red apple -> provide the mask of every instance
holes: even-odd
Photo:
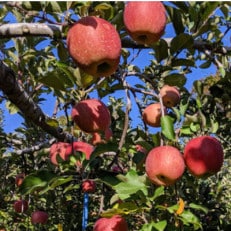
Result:
[[[148,177],[154,184],[159,185],[167,186],[172,185],[178,180],[180,179],[183,174],[185,169],[185,165],[183,156],[178,149],[172,146],[158,146],[160,147],[153,148],[148,154],[145,163],[145,170]]]
[[[133,40],[140,44],[149,45],[157,42],[161,37],[164,33],[166,25],[166,11],[164,6],[161,2],[157,1],[146,1],[148,2],[131,1],[126,4],[124,10],[123,18],[126,29],[129,35],[131,36]]]
[[[51,162],[55,165],[58,165],[57,159],[57,155],[59,155],[60,156],[62,160],[66,161],[68,158],[72,153],[73,152],[78,151],[83,153],[86,155],[86,159],[89,160],[90,158],[91,153],[93,152],[94,148],[93,146],[85,142],[79,141],[75,141],[77,142],[73,142],[73,144],[69,143],[59,142],[53,144],[50,149],[50,158]]]
[[[31,216],[31,220],[32,224],[46,224],[48,220],[49,216],[48,215],[46,212],[37,210],[38,211],[34,211]]]
[[[15,212],[20,213],[26,212],[28,209],[29,208],[28,201],[24,200],[18,200],[14,202],[14,208]]]
[[[70,28],[67,34],[67,44],[68,50],[71,56],[76,62],[81,69],[85,72],[93,76],[97,77],[108,76],[114,73],[117,69],[120,60],[121,48],[121,42],[120,37],[114,26],[110,23],[104,19],[93,16],[88,16],[82,18],[75,24]]]
[[[19,187],[22,183],[25,177],[25,174],[24,173],[20,173],[18,174],[17,174],[15,178],[15,182],[16,186],[18,186]]]
[[[201,177],[208,176],[212,175],[218,172],[221,168],[223,164],[224,156],[223,149],[220,143],[216,138],[209,136],[202,136],[191,139],[186,145],[184,151],[184,157],[186,165],[191,174],[199,178]]]
[[[177,88],[173,86],[165,85],[160,89],[160,96],[162,97],[163,105],[169,108],[172,107],[176,106],[180,101],[180,94]]]
[[[94,135],[97,133],[104,133],[106,140],[110,139],[112,135],[112,132],[110,128],[111,120],[111,119],[110,113],[106,105],[101,101],[97,99],[87,99],[81,101],[74,105],[72,109],[71,115],[73,120],[81,130],[88,133],[92,133]],[[97,142],[99,142],[99,137],[97,137]]]
[[[89,180],[84,180],[82,183],[82,191],[86,193],[91,193],[95,192],[96,188],[96,184],[95,181],[91,180],[87,179]]]
[[[143,121],[150,126],[155,127],[160,127],[161,115],[162,117],[161,111],[161,107],[160,103],[154,103],[149,105],[144,109],[144,110],[142,114]],[[166,108],[164,108],[164,112],[165,114],[167,113]]]
[[[115,215],[110,218],[102,218],[98,219],[94,225],[93,230],[94,231],[128,231],[128,227],[127,223],[125,219],[119,215]]]

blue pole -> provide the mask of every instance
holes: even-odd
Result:
[[[89,195],[88,193],[84,193],[83,205],[83,209],[82,222],[82,231],[86,231],[86,229],[88,221],[88,207],[89,199]]]

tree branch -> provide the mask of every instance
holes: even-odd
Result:
[[[9,24],[4,24],[0,25],[0,39],[16,37],[24,36],[22,37],[31,36],[48,36],[46,37],[65,39],[65,37],[63,33],[62,34],[63,29],[62,25],[53,24],[39,23],[13,23]],[[215,53],[226,55],[231,52],[231,47],[223,46],[218,46],[218,44],[214,43],[210,43],[206,41],[194,40],[193,48],[199,50],[199,51],[210,50],[214,52]],[[136,43],[129,37],[126,37],[122,39],[122,47],[129,48],[138,49],[142,48],[143,49],[150,49],[150,47],[140,45]],[[170,47],[171,42],[173,38],[163,38],[167,43]]]
[[[43,112],[40,107],[36,104],[35,103],[26,92],[18,83],[16,79],[15,74],[8,66],[1,61],[0,62],[0,88],[3,92],[13,104],[15,104],[18,108],[25,116],[27,118],[46,132],[61,141],[72,142],[73,138],[70,134],[64,133],[62,129],[58,127],[53,127],[46,123],[46,122],[48,118]]]

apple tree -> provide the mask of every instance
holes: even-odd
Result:
[[[230,54],[231,22],[230,2],[152,2],[148,3],[116,2],[47,2],[1,2],[0,7],[0,156],[0,230],[100,230],[117,225],[113,230],[151,231],[158,230],[230,230],[231,218],[231,191],[230,168],[231,120],[231,75]],[[26,210],[23,204],[15,209],[14,204],[20,204],[22,200],[26,201]],[[15,127],[12,131],[7,128],[7,120]]]

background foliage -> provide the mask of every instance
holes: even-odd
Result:
[[[84,178],[94,179],[97,184],[97,191],[90,195],[88,230],[92,230],[92,225],[102,212],[105,217],[114,214],[122,214],[128,220],[129,230],[153,231],[157,230],[229,230],[231,222],[231,210],[230,206],[231,194],[230,167],[231,119],[230,28],[230,2],[164,2],[168,13],[168,28],[173,36],[171,39],[164,37],[152,47],[139,47],[131,41],[125,44],[126,35],[122,18],[124,2],[6,2],[0,4],[0,26],[15,23],[37,23],[57,26],[60,30],[56,31],[52,37],[26,34],[20,37],[13,33],[9,35],[1,32],[0,57],[16,74],[17,81],[34,101],[42,107],[51,107],[49,100],[55,99],[54,109],[48,122],[51,126],[58,126],[78,139],[90,142],[91,137],[79,131],[70,121],[70,103],[89,97],[98,97],[108,104],[112,117],[113,138],[109,143],[98,145],[90,162],[85,160],[82,169],[75,169],[75,159],[61,163],[57,168],[49,162],[49,147],[54,141],[53,137],[27,119],[5,96],[1,95],[0,100],[3,110],[9,110],[10,114],[19,113],[23,119],[23,123],[10,133],[4,131],[4,116],[0,110],[0,189],[0,225],[7,230],[63,230],[82,230],[83,195],[80,185]],[[183,151],[185,141],[200,134],[210,134],[216,136],[222,143],[225,154],[224,166],[217,175],[201,180],[196,179],[186,172],[181,180],[172,187],[156,187],[147,180],[144,173],[143,161],[145,154],[136,149],[138,144],[149,150],[162,142],[176,146]],[[124,43],[118,72],[108,78],[95,79],[81,72],[75,65],[67,52],[65,36],[70,25],[84,15],[96,15],[106,19],[116,26]],[[179,87],[181,92],[181,104],[169,111],[171,118],[163,123],[161,129],[152,129],[141,121],[141,113],[145,106],[158,100],[158,91],[163,84],[175,85]],[[30,213],[36,209],[43,209],[49,213],[49,223],[43,227],[33,226],[30,221]],[[29,200],[30,207],[28,211],[21,214],[14,212],[12,203],[21,197]],[[202,75],[196,77],[192,87],[187,86],[187,78],[198,68]],[[15,176],[23,172],[27,177],[21,188],[15,186]],[[147,55],[144,67],[137,62],[143,51]],[[177,214],[179,198],[183,200],[184,208],[181,214]],[[206,76],[206,70],[215,69],[214,75]]]

